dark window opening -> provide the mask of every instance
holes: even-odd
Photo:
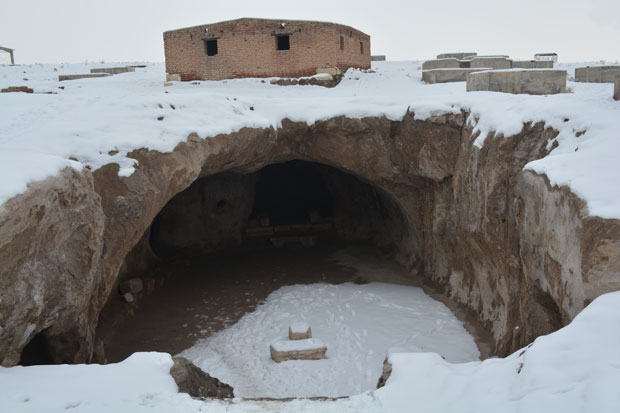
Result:
[[[360,54],[364,54],[364,51],[363,42],[360,42]]]
[[[217,209],[222,209],[226,206],[226,202],[225,200],[221,200],[219,201],[218,201],[216,205],[217,207]]]
[[[341,51],[344,50],[344,36],[340,36],[340,49]]]
[[[281,36],[277,36],[277,50],[290,50],[290,42],[289,35],[283,35]]]
[[[54,362],[47,339],[45,335],[45,331],[43,331],[34,336],[28,344],[23,348],[20,359],[19,364],[23,366],[44,365],[54,364]]]
[[[205,43],[206,52],[208,56],[214,56],[218,54],[218,48],[217,39],[212,39],[214,40],[206,40]]]

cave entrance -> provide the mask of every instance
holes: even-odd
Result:
[[[196,341],[233,324],[245,314],[252,311],[272,292],[286,285],[378,281],[393,282],[396,276],[408,277],[407,271],[396,264],[392,257],[406,230],[400,210],[388,194],[348,173],[326,165],[299,160],[269,165],[250,173],[227,172],[200,178],[168,202],[126,259],[119,277],[120,288],[129,279],[140,278],[144,288],[132,294],[132,302],[127,302],[123,295],[114,293],[101,314],[97,335],[104,339],[107,361],[119,361],[136,351],[163,351],[175,354],[189,347]],[[371,279],[361,276],[356,265],[362,262],[372,267]],[[118,289],[124,292],[132,290],[127,287]]]

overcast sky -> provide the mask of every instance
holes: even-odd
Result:
[[[620,0],[425,0],[324,1],[236,0],[154,0],[144,1],[122,0],[4,0],[0,14],[0,46],[15,48],[16,63],[45,63],[99,61],[164,61],[162,31],[244,17],[332,21],[352,26],[370,35],[372,54],[385,54],[391,60],[426,59],[443,52],[470,51],[480,54],[507,54],[512,57],[530,59],[538,52],[557,52],[561,61],[620,61]],[[8,54],[0,52],[0,63],[8,63]]]

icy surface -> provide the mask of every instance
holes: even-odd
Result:
[[[308,324],[304,322],[294,322],[289,326],[289,330],[293,333],[298,334],[303,334],[307,333],[310,328],[309,324]]]
[[[233,386],[236,395],[244,397],[276,397],[345,396],[373,389],[382,373],[383,360],[390,351],[432,351],[440,354],[451,362],[477,361],[479,353],[473,339],[447,307],[423,293],[420,288],[380,283],[361,285],[346,283],[341,285],[323,284],[300,285],[284,287],[271,294],[254,312],[246,315],[236,324],[198,343],[181,354],[212,375]],[[324,360],[299,360],[276,363],[270,358],[269,345],[283,334],[293,320],[304,320],[312,326],[313,336],[322,340],[328,349]]]
[[[470,120],[482,134],[476,144],[481,147],[488,132],[493,131],[509,136],[519,133],[524,122],[543,122],[559,131],[558,147],[544,159],[530,163],[526,168],[546,174],[553,185],[567,185],[588,203],[590,214],[608,218],[620,218],[620,191],[614,190],[620,180],[620,102],[612,101],[613,85],[568,83],[571,93],[549,96],[516,95],[491,92],[465,92],[465,82],[429,85],[421,83],[421,62],[373,62],[374,74],[349,69],[340,85],[331,89],[315,86],[278,86],[256,79],[178,83],[164,88],[164,64],[150,64],[147,68],[103,78],[58,82],[58,74],[88,73],[91,67],[123,65],[118,63],[96,64],[0,66],[0,87],[27,85],[35,90],[36,94],[12,93],[0,94],[0,204],[25,191],[28,183],[54,175],[65,166],[80,168],[85,164],[94,170],[108,163],[119,163],[121,176],[133,173],[135,161],[127,156],[132,149],[143,147],[161,151],[171,151],[193,131],[203,138],[232,132],[245,127],[278,127],[284,118],[310,123],[340,115],[356,118],[368,116],[385,116],[393,120],[400,120],[409,108],[419,120],[445,113],[471,112]],[[572,77],[575,67],[588,64],[556,64],[557,69],[567,69]]]
[[[47,366],[0,368],[0,412],[28,412],[86,412],[91,413],[174,412],[328,412],[409,413],[415,411],[430,413],[434,412],[571,413],[583,412],[616,413],[620,410],[620,351],[620,291],[598,297],[565,328],[536,340],[532,345],[505,358],[458,364],[453,364],[432,353],[394,353],[389,357],[394,369],[384,388],[335,401],[295,400],[289,402],[271,401],[244,401],[239,399],[229,402],[192,400],[187,394],[176,393],[176,385],[168,373],[172,362],[169,355],[160,353],[137,353],[121,363],[106,365]]]

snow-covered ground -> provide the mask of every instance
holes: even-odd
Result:
[[[0,411],[5,412],[139,412],[280,412],[438,412],[493,412],[566,413],[579,412],[614,413],[620,411],[620,291],[598,297],[566,327],[547,336],[540,337],[531,345],[506,358],[456,364],[443,360],[437,353],[395,353],[390,356],[393,372],[385,387],[348,398],[332,401],[295,400],[290,402],[248,401],[237,399],[231,402],[193,400],[188,395],[176,393],[176,385],[168,373],[172,363],[170,355],[159,353],[137,353],[121,363],[106,365],[44,366],[0,368]]]
[[[464,362],[478,360],[479,353],[473,339],[446,306],[426,295],[420,288],[393,284],[375,283],[360,285],[347,283],[338,285],[328,284],[299,285],[284,287],[274,292],[252,313],[246,315],[238,323],[203,340],[181,354],[212,375],[233,386],[238,397],[301,397],[324,396],[335,397],[355,394],[374,389],[382,372],[383,362],[388,352],[436,352],[451,362]],[[320,339],[327,345],[326,359],[317,361],[290,361],[275,363],[270,359],[269,344],[288,335],[288,325],[299,321],[307,322],[311,327],[313,337]]]
[[[315,86],[275,86],[257,79],[241,79],[215,82],[177,83],[169,87],[162,85],[165,77],[163,64],[149,64],[147,68],[110,77],[58,82],[58,74],[87,73],[91,67],[114,66],[119,64],[95,64],[0,66],[0,87],[28,85],[38,92],[52,92],[56,94],[0,93],[0,204],[27,189],[27,184],[55,174],[65,166],[97,168],[111,162],[119,163],[123,175],[132,174],[134,162],[126,154],[133,149],[143,147],[169,152],[192,131],[206,137],[238,130],[243,127],[277,127],[283,118],[310,123],[340,115],[351,117],[384,116],[394,120],[402,119],[408,108],[420,119],[439,114],[466,111],[471,113],[470,120],[482,133],[476,144],[481,146],[488,131],[495,131],[510,136],[520,131],[524,122],[543,121],[560,132],[557,148],[546,158],[531,163],[525,167],[547,175],[553,185],[569,185],[574,192],[588,202],[590,214],[608,218],[620,218],[620,191],[612,190],[620,180],[620,102],[612,101],[613,84],[568,83],[571,93],[549,96],[514,95],[490,92],[465,92],[465,82],[430,85],[421,82],[421,62],[373,62],[374,74],[350,70],[341,84],[332,89]],[[578,64],[559,64],[571,72]],[[579,138],[575,134],[585,131]]]

